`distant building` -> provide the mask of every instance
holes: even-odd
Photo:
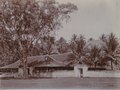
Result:
[[[67,61],[68,57],[68,55],[71,53],[67,53],[63,54],[59,54],[49,55],[38,56],[34,56],[28,57],[28,69],[27,67],[28,75],[31,77],[82,77],[85,69],[86,71],[87,69],[87,67],[83,65],[76,65],[68,66],[69,63],[71,63]],[[20,77],[22,77],[23,73],[23,70],[21,65],[21,61],[19,59],[18,61],[12,64],[8,65],[5,66],[0,68],[1,73],[2,71],[5,72],[9,72],[18,73],[16,74]],[[80,68],[82,69],[79,69]]]

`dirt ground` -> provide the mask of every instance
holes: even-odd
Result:
[[[120,78],[45,78],[47,79],[43,78],[45,79],[28,79],[24,80],[20,79],[15,79],[1,80],[0,88],[3,89],[113,89],[111,90],[115,89],[119,89],[120,90]]]

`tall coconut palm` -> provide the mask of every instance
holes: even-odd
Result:
[[[68,51],[69,47],[67,46],[69,46],[66,40],[62,37],[57,41],[58,51],[61,53],[66,53]]]
[[[99,63],[100,63],[101,58],[101,54],[100,54],[102,50],[103,49],[96,47],[98,46],[92,46],[90,50],[89,48],[88,54],[89,53],[87,56],[88,60],[87,64],[89,61],[90,66],[93,66],[95,69],[96,67],[98,64]]]
[[[103,34],[98,38],[102,41],[105,42],[106,40],[106,36],[107,35]]]
[[[107,56],[106,57],[110,60],[107,60],[111,62],[111,66],[110,64],[111,68],[112,71],[114,69],[113,64],[114,63],[115,64],[119,64],[120,63],[119,59],[120,57],[118,57],[118,54],[120,53],[116,53],[120,50],[118,49],[119,45],[118,38],[114,35],[116,34],[110,33],[110,36],[109,34],[107,38],[106,36],[106,39],[104,41],[106,45],[105,49],[104,49],[106,53]]]
[[[76,63],[82,64],[83,62],[82,63],[82,59],[84,56],[84,47],[86,43],[85,39],[83,35],[78,36],[74,34],[72,38],[70,43],[70,47],[74,56],[73,62]]]

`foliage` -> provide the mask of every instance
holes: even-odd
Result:
[[[72,38],[70,43],[70,47],[72,51],[73,55],[74,53],[75,59],[72,61],[76,63],[82,63],[80,64],[84,63],[82,61],[84,57],[85,53],[84,51],[84,47],[86,43],[85,39],[83,35],[78,36],[74,34]]]
[[[91,49],[86,53],[90,53],[86,55],[86,56],[88,60],[87,59],[87,64],[90,66],[94,66],[95,69],[97,65],[98,66],[101,62],[102,58],[101,53],[102,49],[97,47],[98,46],[92,46]]]
[[[108,61],[111,61],[111,69],[113,70],[114,69],[113,64],[113,63],[117,65],[120,64],[119,58],[120,59],[119,47],[119,43],[118,38],[114,35],[116,34],[111,33],[107,36],[104,35],[104,38],[101,39],[105,42],[106,46],[104,49],[104,50],[106,53],[106,57],[109,58]]]
[[[66,40],[62,37],[57,41],[58,51],[61,53],[66,53],[68,51],[69,47],[69,46]]]
[[[16,40],[16,44],[14,48],[16,49],[20,57],[18,58],[23,62],[24,72],[24,76],[26,77],[27,59],[27,58],[29,55],[29,51],[32,45],[38,43],[42,37],[47,36],[51,33],[50,32],[55,30],[62,26],[62,21],[70,18],[70,16],[69,14],[78,9],[77,8],[75,5],[74,5],[70,3],[66,4],[60,4],[57,2],[53,0],[44,0],[40,1],[30,0],[9,0],[5,0],[0,3],[0,33],[1,31],[0,37],[0,41],[1,39],[3,43],[4,42],[6,38],[11,38],[9,39],[13,41],[11,42],[15,42]],[[0,51],[7,53],[7,50],[4,49],[4,51]],[[5,45],[7,44],[5,43],[4,43]],[[9,48],[11,47],[9,46],[8,46]],[[16,53],[13,54],[16,55]],[[8,39],[7,42],[9,41]],[[12,46],[14,45],[13,43]]]

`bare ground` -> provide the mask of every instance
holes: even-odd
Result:
[[[49,78],[45,79],[45,78],[43,79],[25,79],[27,80],[17,79],[1,80],[1,89],[113,89],[111,90],[116,89],[120,89],[120,78]]]

